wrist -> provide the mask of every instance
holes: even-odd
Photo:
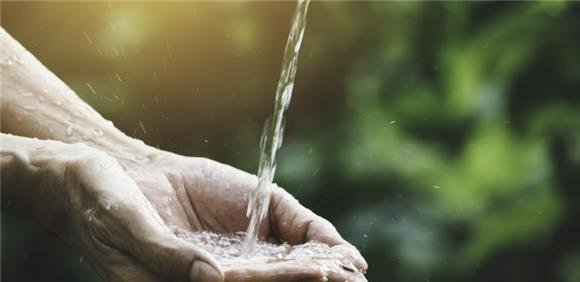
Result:
[[[99,150],[116,159],[121,165],[125,167],[136,164],[140,164],[149,159],[153,156],[157,149],[147,145],[143,141],[126,135],[112,125],[108,125],[92,131],[99,133],[92,135],[86,133],[73,140],[69,140],[70,143],[82,143]]]
[[[158,154],[160,150],[154,147],[150,146],[146,144],[141,140],[127,136],[123,138],[115,141],[114,146],[116,149],[109,150],[107,147],[104,151],[117,160],[123,167],[140,166],[144,165],[150,162]]]

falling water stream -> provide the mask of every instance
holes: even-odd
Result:
[[[290,103],[297,66],[299,52],[306,24],[306,14],[310,0],[298,0],[298,4],[293,18],[290,32],[283,56],[281,75],[277,86],[275,98],[274,113],[266,122],[262,134],[260,144],[260,155],[257,187],[249,197],[246,216],[251,218],[246,232],[239,232],[235,234],[221,234],[204,231],[193,233],[178,229],[174,230],[175,234],[191,242],[212,254],[219,262],[225,271],[238,269],[244,272],[246,267],[254,267],[266,269],[264,264],[278,263],[284,265],[289,262],[293,267],[316,268],[329,273],[339,273],[345,269],[350,270],[356,269],[349,260],[326,244],[312,241],[301,245],[291,245],[285,242],[275,243],[258,240],[258,227],[267,214],[270,200],[270,187],[276,170],[276,154],[282,143],[284,127],[284,114]]]
[[[258,176],[258,186],[250,196],[246,215],[251,219],[247,231],[247,235],[244,246],[244,255],[249,255],[252,251],[256,243],[260,224],[266,215],[268,211],[270,196],[269,186],[271,185],[275,172],[276,166],[276,153],[282,144],[284,129],[284,114],[289,105],[291,98],[297,66],[299,52],[306,24],[306,16],[308,7],[310,0],[299,0],[292,22],[291,28],[284,52],[282,64],[282,69],[276,90],[274,110],[273,115],[266,120],[262,134],[260,144],[260,154]]]

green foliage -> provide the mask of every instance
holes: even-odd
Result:
[[[369,281],[579,281],[580,217],[580,5],[576,2],[554,1],[524,2],[428,2],[408,1],[346,2],[312,2],[297,74],[294,98],[289,109],[285,142],[280,152],[276,181],[296,196],[305,205],[331,220],[345,237],[362,250],[369,263]],[[210,157],[254,172],[257,165],[258,136],[264,120],[270,112],[293,3],[266,2],[214,3],[58,3],[8,2],[2,6],[3,26],[68,83],[84,99],[129,134],[144,139],[147,143],[179,153]],[[4,241],[18,236],[17,220],[11,218],[3,232],[3,270],[8,256],[14,265],[28,265],[19,259],[26,250],[23,240]],[[48,269],[38,272],[60,280],[65,279]],[[74,261],[73,270],[79,258],[63,255],[57,261]],[[27,277],[14,270],[1,278]],[[69,280],[87,273],[70,270]],[[38,32],[50,24],[55,33]],[[96,96],[86,85],[96,88]]]

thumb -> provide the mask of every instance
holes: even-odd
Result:
[[[138,254],[142,263],[153,272],[164,278],[168,281],[217,282],[224,281],[224,275],[215,259],[205,251],[186,241],[172,234],[164,234],[163,236],[143,242],[134,248],[134,252]]]
[[[209,264],[201,260],[197,260],[193,263],[189,277],[190,281],[224,281],[224,276],[219,269],[217,269]]]
[[[168,228],[164,228],[155,222],[151,221],[149,217],[138,217],[130,224],[129,233],[129,251],[135,258],[152,272],[166,279],[166,281],[178,281],[215,282],[224,281],[224,275],[215,259],[208,253],[204,250],[185,240],[176,236]]]
[[[206,251],[183,239],[176,236],[163,222],[144,195],[139,191],[134,182],[123,174],[92,181],[95,190],[104,192],[100,193],[99,204],[102,208],[96,208],[95,218],[100,219],[91,221],[87,228],[94,230],[98,237],[134,260],[163,281],[195,281],[206,282],[224,281],[224,275],[215,259]],[[107,189],[111,187],[118,187],[122,185],[124,189]]]

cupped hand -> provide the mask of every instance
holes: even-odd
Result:
[[[165,223],[149,200],[145,197],[140,186],[125,171],[118,161],[101,151],[82,144],[68,144],[52,141],[31,141],[23,139],[33,145],[30,154],[18,152],[2,154],[3,176],[15,175],[7,178],[18,180],[19,188],[12,192],[15,199],[30,199],[21,201],[24,209],[32,212],[42,222],[66,240],[76,246],[91,265],[105,281],[223,281],[224,276],[217,263],[211,256],[191,243],[176,237],[173,232]],[[34,191],[34,197],[26,191]]]
[[[151,149],[140,157],[137,162],[123,162],[126,171],[153,206],[166,224],[190,231],[210,231],[220,233],[230,233],[246,230],[249,220],[246,216],[247,203],[249,195],[257,186],[257,177],[227,165],[207,159],[187,157],[155,149]],[[262,239],[275,239],[293,244],[302,244],[312,240],[328,244],[337,255],[342,258],[343,267],[336,267],[335,262],[322,260],[306,262],[289,261],[277,263],[257,264],[250,267],[223,267],[219,269],[225,276],[227,281],[366,281],[361,273],[366,272],[367,264],[358,251],[341,237],[331,223],[299,204],[297,200],[281,188],[272,185],[271,200],[267,219],[262,222],[259,234]]]
[[[260,228],[261,239],[275,239],[293,244],[301,244],[310,241],[318,241],[332,246],[331,250],[342,260],[342,268],[332,260],[316,259],[309,261],[287,261],[239,266],[222,266],[212,255],[190,242],[176,236],[174,227],[192,232],[203,231],[226,233],[245,231],[249,220],[245,216],[248,196],[258,183],[255,176],[208,159],[186,157],[154,149],[146,149],[139,157],[118,159],[86,145],[48,142],[34,151],[29,160],[20,160],[22,164],[29,162],[32,166],[28,181],[45,186],[46,193],[37,202],[39,217],[50,227],[78,247],[89,262],[105,281],[337,281],[366,281],[360,272],[366,271],[366,262],[355,248],[343,240],[331,224],[302,206],[284,190],[273,185],[269,213]]]

